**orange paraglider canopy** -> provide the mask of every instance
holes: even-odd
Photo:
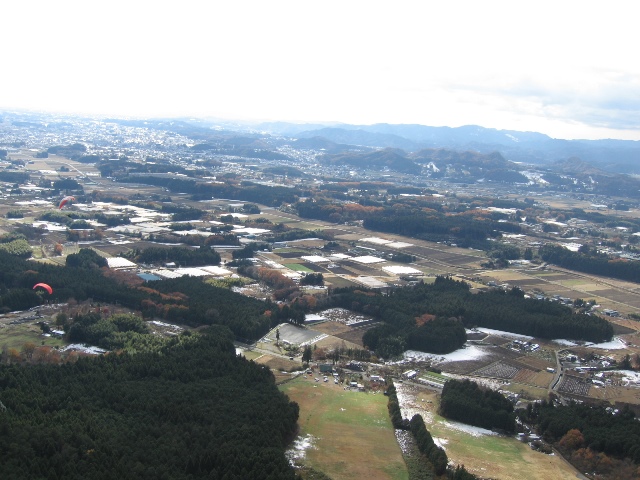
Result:
[[[74,201],[76,200],[75,197],[71,196],[65,196],[61,201],[59,205],[59,209],[62,209],[64,205],[70,201]]]
[[[38,283],[32,287],[34,290],[39,287],[41,287],[45,289],[49,294],[52,294],[53,290],[48,284],[42,283]]]

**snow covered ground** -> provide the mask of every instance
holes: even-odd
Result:
[[[341,308],[332,308],[318,312],[318,316],[328,320],[343,323],[347,325],[353,325],[361,322],[370,321],[372,317],[369,317],[357,314],[349,310]]]
[[[596,344],[586,343],[584,345],[593,348],[612,350],[621,349],[627,348],[625,342],[618,337],[614,337],[613,341]]]
[[[92,354],[97,355],[106,353],[106,350],[97,347],[80,344],[70,344],[60,350],[64,352],[67,351],[81,351],[88,354]]]
[[[405,360],[413,359],[414,360],[426,361],[427,360],[440,363],[456,361],[475,360],[479,359],[489,354],[483,346],[471,345],[466,345],[466,346],[448,354],[433,354],[412,350],[408,350],[404,352],[403,356]]]
[[[575,346],[579,345],[577,343],[570,340],[564,339],[555,339],[551,341],[562,346]]]
[[[496,433],[486,429],[465,424],[453,421],[445,421],[444,425],[451,429],[460,431],[471,435],[477,437],[487,435],[497,435]]]
[[[475,330],[491,335],[499,336],[505,338],[518,340],[529,341],[533,340],[534,337],[512,333],[510,332],[503,331],[486,328],[476,328]]]
[[[286,450],[285,454],[291,465],[295,464],[296,460],[300,459],[304,459],[307,449],[312,448],[314,443],[315,438],[311,435],[307,435],[305,436],[299,437],[294,440],[290,448]]]
[[[448,439],[433,437],[432,437],[435,444],[439,447],[445,450],[447,449],[445,447],[448,442]]]
[[[414,395],[410,392],[417,387],[406,385],[408,384],[395,383],[396,389],[396,393],[401,412],[402,418],[410,419],[417,414],[421,415],[424,421],[427,425],[433,422],[433,415],[423,407],[425,406],[414,400]]]
[[[640,386],[640,372],[633,371],[629,370],[621,370],[613,373],[622,376],[622,382],[623,386],[631,386],[636,387]]]

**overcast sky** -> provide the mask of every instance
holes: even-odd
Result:
[[[57,0],[35,1],[1,1],[0,109],[26,109],[125,116],[201,116],[234,119],[356,123],[415,123],[434,126],[479,125],[492,128],[543,132],[555,138],[615,138],[640,140],[640,34],[634,1],[511,0],[507,1],[297,0],[152,1],[142,0]]]

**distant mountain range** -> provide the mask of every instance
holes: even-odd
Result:
[[[614,140],[570,140],[554,139],[541,133],[491,129],[478,126],[448,127],[432,127],[420,125],[393,125],[389,124],[328,126],[279,123],[263,123],[253,127],[261,131],[302,139],[315,139],[316,144],[325,143],[322,147],[335,153],[338,149],[335,144],[345,147],[349,145],[374,148],[396,148],[411,152],[427,149],[441,148],[462,151],[474,151],[485,154],[499,152],[506,160],[546,166],[573,158],[577,158],[607,172],[640,174],[640,141]]]
[[[419,170],[413,163],[424,165],[424,160],[460,160],[474,153],[486,156],[497,153],[501,157],[483,158],[482,163],[493,160],[507,161],[536,166],[564,173],[635,174],[640,176],[640,141],[614,140],[570,140],[554,139],[542,133],[491,129],[473,125],[458,127],[435,127],[413,124],[376,124],[372,125],[324,124],[304,124],[277,122],[253,124],[215,119],[173,118],[140,120],[122,119],[104,119],[104,121],[129,126],[170,131],[189,137],[195,141],[194,150],[215,149],[222,153],[275,160],[286,159],[286,155],[276,154],[277,147],[289,144],[295,148],[320,151],[326,154],[328,163],[364,164],[413,174]],[[72,125],[64,118],[44,119],[38,114],[0,112],[0,119],[21,127],[49,130],[60,128],[68,130]],[[493,168],[515,168],[495,164]],[[349,155],[359,157],[350,160]],[[433,151],[442,149],[440,154]]]

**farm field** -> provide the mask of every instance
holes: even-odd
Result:
[[[303,265],[295,263],[285,263],[283,265],[291,270],[298,272],[302,272],[309,273],[313,272],[313,270]]]
[[[306,378],[302,376],[292,381],[280,386],[281,390],[300,405],[300,431],[298,444],[306,443],[309,448],[294,451],[298,456],[295,462],[322,472],[334,480],[350,479],[384,480],[384,479],[403,480],[408,479],[408,473],[388,415],[387,406],[387,397],[383,395],[344,390],[342,385],[313,381],[313,377]]]
[[[636,284],[608,278],[603,278],[562,270],[545,271],[517,270],[509,270],[495,271],[491,270],[480,274],[487,280],[493,280],[499,283],[507,283],[511,286],[518,286],[525,290],[533,288],[543,291],[548,296],[558,295],[572,299],[581,298],[586,300],[593,299],[603,308],[609,308],[617,310],[623,313],[637,313],[640,306],[640,295]]]
[[[526,444],[514,438],[494,435],[484,430],[447,420],[436,413],[438,408],[438,396],[435,392],[406,384],[396,384],[398,397],[404,417],[409,418],[416,414],[421,414],[428,429],[434,438],[445,450],[449,459],[456,464],[464,464],[467,470],[484,478],[494,478],[502,480],[522,480],[575,479],[578,472],[557,455],[547,455],[534,451]]]
[[[337,276],[326,276],[325,280],[336,288],[344,288],[353,287],[357,285],[353,282],[345,278]]]
[[[25,343],[32,343],[38,346],[61,347],[67,344],[60,338],[56,338],[52,336],[44,337],[39,326],[35,325],[35,320],[27,323],[12,325],[0,318],[0,349],[3,351],[13,349],[20,351]]]
[[[637,313],[640,309],[640,293],[636,285],[612,279],[596,277],[555,268],[551,270],[540,270],[528,268],[511,268],[504,270],[483,270],[480,265],[484,258],[482,252],[452,247],[431,242],[393,235],[381,235],[387,239],[409,243],[413,245],[400,251],[418,256],[413,265],[429,275],[456,274],[482,278],[485,283],[492,280],[500,284],[506,283],[512,286],[518,286],[525,290],[537,289],[550,296],[555,295],[572,298],[593,299],[604,308],[610,308],[625,313]],[[326,281],[335,287],[352,286],[351,278],[355,278],[359,275],[372,276],[388,282],[388,275],[380,269],[389,262],[373,265],[357,265],[348,260],[337,263],[340,270],[320,268],[326,276]],[[363,238],[371,237],[374,233],[357,226],[341,226],[335,239],[341,241],[350,241],[371,247],[371,243],[361,242]],[[296,227],[316,229],[320,227],[330,228],[331,224],[320,221],[309,222],[298,218],[292,214],[268,213],[279,221],[285,221]],[[309,245],[297,244],[295,249],[280,250],[289,261],[284,263],[297,263],[295,253],[315,254],[315,251],[305,249],[300,247],[316,247],[324,242],[320,241],[319,245]],[[331,274],[344,273],[344,278]],[[385,247],[375,247],[383,250]]]

